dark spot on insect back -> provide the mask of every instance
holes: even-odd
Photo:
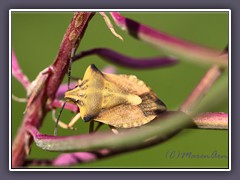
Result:
[[[82,83],[78,85],[79,88],[83,87],[85,84],[87,87],[86,83],[90,80],[86,80],[82,81]]]
[[[93,64],[91,64],[91,69],[96,72],[100,72],[98,68]]]
[[[94,118],[94,116],[90,115],[88,115],[83,118],[84,122],[88,122]]]
[[[167,111],[165,110],[155,109],[157,110],[153,110],[153,114],[158,115]]]
[[[91,64],[91,69],[94,71],[99,71],[97,67],[93,64]]]
[[[157,104],[165,107],[166,109],[166,105],[159,99],[156,99],[155,102]]]
[[[93,64],[91,64],[91,69],[95,72],[99,73],[99,74],[103,75],[103,73]]]

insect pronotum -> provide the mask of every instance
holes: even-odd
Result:
[[[66,128],[72,128],[77,121],[81,118],[86,122],[92,121],[92,120],[107,124],[112,127],[119,128],[131,128],[140,126],[145,124],[151,121],[160,113],[166,111],[166,106],[157,96],[143,81],[139,80],[136,76],[132,75],[121,75],[109,74],[101,72],[94,64],[89,66],[85,72],[83,79],[78,81],[74,89],[69,90],[65,93],[65,97],[68,102],[74,103],[79,107],[80,111],[69,123]]]

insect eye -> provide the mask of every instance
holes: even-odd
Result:
[[[74,103],[78,103],[79,100],[75,99],[74,102]]]
[[[69,98],[66,100],[71,103],[77,103],[79,101],[77,99]]]

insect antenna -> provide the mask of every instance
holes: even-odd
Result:
[[[58,125],[60,118],[62,112],[65,106],[66,102],[66,100],[63,105],[57,118],[57,119],[54,129],[54,136],[58,135],[57,134],[57,131]]]
[[[72,63],[76,48],[72,48],[70,57],[69,61],[68,74],[68,90],[70,90],[70,86],[71,74],[71,69]],[[54,136],[58,135],[57,134],[57,131],[58,125],[60,118],[62,112],[65,106],[66,102],[67,101],[65,101],[61,109],[56,122],[54,130]]]
[[[70,89],[70,85],[71,75],[71,68],[73,59],[75,52],[76,49],[74,47],[71,52],[71,54],[69,62],[68,75],[68,91]]]

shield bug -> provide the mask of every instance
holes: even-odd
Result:
[[[96,66],[92,64],[87,69],[82,80],[79,80],[77,84],[74,89],[68,90],[65,94],[65,98],[70,102],[75,103],[79,107],[80,111],[70,122],[67,126],[67,128],[72,128],[75,123],[81,118],[86,122],[93,121],[91,120],[97,121],[115,128],[131,128],[140,126],[145,124],[151,121],[160,113],[166,111],[166,106],[157,96],[151,89],[150,87],[133,75],[121,75],[109,74],[101,72]]]

